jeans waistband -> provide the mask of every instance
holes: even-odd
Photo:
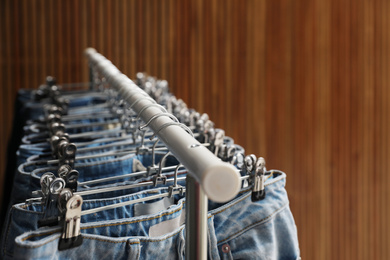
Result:
[[[134,164],[135,160],[141,162],[145,167],[152,166],[152,155],[148,154],[144,155],[129,154],[118,158],[102,161],[78,164],[75,165],[75,169],[79,171],[79,182],[83,182],[96,179],[108,177],[117,176],[133,173],[140,170],[134,168],[138,164]],[[33,190],[40,189],[40,178],[44,173],[49,172],[56,173],[58,167],[48,167],[35,169],[30,172],[26,172],[23,167],[25,165],[21,165],[18,172],[15,177],[12,194],[12,203],[17,203],[29,198]],[[173,156],[169,156],[166,161],[166,166],[177,165],[178,161]],[[165,154],[161,152],[156,152],[155,156],[156,162],[157,164]],[[111,182],[102,182],[97,185],[105,185]],[[131,177],[126,178],[131,180]]]
[[[103,247],[107,257],[113,257],[126,258],[133,255],[137,259],[142,259],[146,257],[146,253],[152,254],[157,253],[156,257],[163,255],[171,258],[183,257],[184,241],[183,225],[178,222],[175,229],[168,229],[169,233],[153,237],[149,235],[150,230],[157,225],[167,225],[177,218],[181,218],[183,212],[184,199],[167,210],[153,215],[106,222],[87,223],[81,225],[84,242],[80,247],[63,251],[58,251],[55,245],[58,243],[59,237],[58,229],[43,229],[38,231],[25,233],[15,239],[17,247],[16,254],[30,254],[35,257],[45,257],[50,255],[55,258],[69,257],[79,254],[86,258],[100,257],[101,251],[90,250],[92,248]],[[278,237],[288,235],[285,240],[291,252],[283,251],[282,246],[277,248],[278,252],[269,252],[274,255],[298,255],[296,232],[294,233],[295,224],[291,220],[289,212],[287,195],[284,188],[286,175],[282,174],[269,179],[266,184],[267,196],[263,201],[251,202],[249,190],[245,190],[229,203],[221,205],[210,203],[210,207],[217,207],[208,212],[208,223],[209,231],[208,237],[209,257],[219,259],[221,253],[219,249],[221,244],[230,243],[229,247],[233,249],[230,253],[245,256],[250,256],[242,251],[248,251],[244,244],[237,248],[234,243],[241,243],[246,240],[250,241],[253,237],[246,235],[254,231],[259,233],[260,241],[255,241],[254,247],[257,252],[264,246],[268,250],[276,251],[266,243],[260,243],[262,236],[260,232],[264,232],[266,241],[271,236]],[[287,231],[282,231],[289,227]]]
[[[13,255],[14,241],[15,238],[25,232],[38,229],[38,222],[43,216],[43,209],[41,203],[33,203],[29,204],[21,203],[13,206],[8,213],[1,240],[1,247],[2,255],[5,254],[11,256]],[[162,210],[161,205],[156,205],[159,201],[156,202],[134,205],[129,205],[82,216],[81,219],[81,223],[91,223],[99,221],[106,221],[134,217],[140,214],[140,212],[151,212],[158,210]],[[85,200],[82,206],[82,210],[87,210],[114,204],[147,197],[154,195],[168,192],[167,187],[150,189],[134,193],[110,198]],[[173,204],[178,202],[181,198],[178,194],[168,202]],[[145,211],[145,205],[149,208]],[[123,194],[120,190],[118,193]],[[110,194],[115,195],[115,193]]]

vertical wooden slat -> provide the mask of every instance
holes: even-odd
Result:
[[[86,1],[82,1],[81,6],[79,6],[80,10],[80,19],[79,17],[80,27],[81,27],[79,33],[80,45],[79,47],[82,52],[82,57],[84,57],[84,49],[88,47],[93,47],[89,44],[90,40],[90,21],[89,16],[90,18],[88,2]],[[90,78],[88,66],[88,63],[85,58],[83,63],[82,61],[81,68],[81,82],[89,82]]]
[[[77,53],[78,60],[81,60],[83,56],[83,52],[85,48],[82,41],[81,32],[83,24],[81,22],[83,14],[83,10],[81,10],[80,6],[77,1],[71,1],[71,9],[73,25],[71,29],[72,30],[71,39],[73,39],[73,43],[72,46],[71,51]],[[77,60],[71,59],[72,68],[71,73],[73,79],[72,82],[83,82],[82,73],[85,73],[85,62],[77,62]]]
[[[158,46],[160,45],[161,39],[159,38],[160,30],[158,22],[158,14],[160,10],[158,9],[159,7],[158,3],[156,3],[152,2],[151,9],[152,17],[151,19],[152,25],[150,33],[151,33],[152,39],[151,58],[152,56],[151,62],[153,67],[150,73],[156,77],[160,77],[161,79],[161,75],[159,72],[159,65],[161,60],[160,56],[158,52]]]
[[[61,18],[63,22],[63,32],[65,39],[72,39],[72,41],[68,42],[64,42],[64,51],[62,51],[60,55],[64,55],[64,79],[68,79],[67,81],[72,80],[70,58],[72,50],[71,51],[73,43],[74,45],[74,40],[71,35],[71,29],[73,32],[72,25],[72,15],[73,9],[71,12],[70,4],[71,6],[71,1],[67,1],[63,3],[64,13],[64,14]]]
[[[46,34],[45,39],[47,41],[48,60],[48,71],[45,72],[45,74],[50,75],[55,77],[59,76],[55,75],[53,70],[55,66],[56,67],[55,63],[56,63],[56,54],[54,46],[56,45],[56,42],[54,36],[56,29],[54,16],[55,18],[55,6],[53,2],[56,2],[54,1],[48,1],[48,11],[46,15],[46,19],[45,24],[46,22],[48,30],[47,30]],[[48,39],[52,39],[49,42]]]
[[[363,69],[364,67],[363,81],[364,87],[363,92],[364,94],[362,106],[364,110],[362,111],[363,129],[363,137],[362,144],[364,148],[363,153],[364,161],[363,159],[362,170],[364,172],[369,172],[376,169],[373,169],[373,128],[372,119],[374,115],[373,107],[374,91],[374,60],[373,56],[374,46],[374,23],[373,3],[366,1],[363,4],[363,15],[364,27],[361,29],[364,35],[363,42]],[[366,259],[373,259],[372,253],[371,248],[375,248],[375,246],[372,235],[374,235],[372,231],[372,217],[374,213],[373,208],[374,203],[370,202],[372,199],[367,196],[363,199],[364,203],[365,209],[362,213],[364,217],[364,227],[363,232],[368,235],[364,236],[363,240],[367,245],[361,255]],[[368,175],[362,175],[363,185],[362,190],[368,194],[373,195],[373,190],[368,187],[374,188],[372,178]]]
[[[38,45],[37,38],[37,4],[30,1],[27,2],[27,7],[29,11],[30,15],[30,19],[27,25],[26,29],[29,33],[28,40],[29,48],[29,52],[25,54],[29,57],[29,64],[30,68],[28,82],[27,84],[29,84],[31,88],[35,88],[38,82],[38,66],[35,65],[35,61],[36,63],[38,58],[37,53],[37,43]],[[27,72],[27,67],[26,70]]]
[[[159,70],[160,77],[163,79],[167,79],[167,73],[168,55],[167,51],[168,46],[168,42],[167,38],[168,38],[167,21],[166,17],[168,13],[168,7],[167,2],[159,1],[159,4],[157,14],[158,18],[157,20],[159,33],[158,34],[158,39],[160,44],[158,46],[158,51],[160,59]]]
[[[33,40],[36,41],[36,56],[35,60],[37,64],[37,70],[36,74],[37,78],[37,83],[38,85],[43,82],[44,82],[45,76],[44,78],[43,72],[45,69],[45,58],[43,54],[43,53],[42,45],[46,44],[38,40],[38,39],[42,39],[44,37],[42,27],[41,18],[43,15],[44,2],[45,1],[41,0],[36,2],[36,11],[35,9],[36,14],[35,20],[36,20],[35,25],[36,29],[35,36],[36,38]]]
[[[355,76],[350,76],[350,80],[353,91],[351,91],[351,102],[350,115],[351,119],[350,134],[350,139],[351,147],[350,151],[351,155],[349,159],[350,167],[351,172],[359,172],[359,166],[356,162],[361,157],[359,146],[360,132],[359,128],[358,113],[360,105],[359,98],[359,89],[360,79]],[[351,75],[359,75],[359,70],[358,66],[360,57],[359,48],[359,35],[361,30],[359,28],[360,24],[359,23],[360,18],[359,11],[359,5],[354,2],[350,2],[351,14],[351,26],[350,39],[352,43],[350,47],[350,57]],[[359,207],[355,202],[353,205],[353,210],[354,215],[351,219],[351,224],[354,228],[351,235],[356,238],[359,232],[359,219],[357,215],[359,214]],[[360,190],[358,178],[350,178],[351,188],[351,193],[358,195]],[[358,240],[354,238],[352,246],[354,248],[358,248],[359,244]],[[359,259],[357,255],[355,259]]]
[[[226,76],[225,77],[225,85],[224,89],[226,92],[225,96],[226,102],[225,111],[225,124],[221,128],[225,129],[227,135],[233,137],[231,130],[232,129],[233,121],[230,119],[232,115],[232,111],[235,107],[231,105],[232,95],[232,72],[233,74],[232,67],[233,60],[232,51],[233,48],[232,43],[232,30],[226,30],[225,35],[226,43],[224,44],[225,64],[224,64]],[[231,14],[233,9],[233,2],[230,0],[226,2],[226,13],[225,20],[224,25],[225,23],[225,28],[231,28],[234,26],[231,18]],[[205,45],[207,46],[207,42]]]
[[[380,200],[382,176],[380,166],[380,136],[381,132],[380,130],[382,123],[380,119],[382,115],[382,111],[380,109],[382,100],[379,98],[382,94],[381,69],[380,71],[381,61],[381,49],[382,29],[380,21],[380,16],[376,15],[376,14],[380,13],[380,9],[381,1],[379,0],[373,3],[373,23],[374,29],[373,36],[374,40],[373,53],[374,62],[373,66],[374,76],[373,90],[374,94],[373,101],[373,108],[372,121],[378,123],[373,125],[373,151],[372,155],[373,159],[372,161],[373,165],[371,168],[376,174],[373,179],[373,195],[372,208],[373,212],[371,221],[372,225],[372,233],[371,237],[373,245],[372,250],[371,257],[378,259],[380,250],[380,243],[379,236],[373,234],[380,234]]]
[[[388,218],[389,212],[388,202],[390,198],[390,190],[388,187],[390,180],[387,170],[389,167],[389,162],[388,158],[389,150],[388,148],[390,143],[389,139],[388,130],[390,126],[389,122],[390,108],[389,108],[390,92],[388,87],[389,83],[389,74],[388,72],[390,68],[389,59],[390,52],[389,51],[390,42],[389,31],[390,27],[389,24],[390,20],[387,15],[390,10],[388,1],[382,1],[380,6],[381,10],[379,13],[381,20],[382,28],[380,32],[382,35],[382,51],[380,54],[382,58],[380,67],[381,71],[381,81],[382,93],[381,97],[382,101],[382,105],[381,109],[382,113],[380,120],[382,122],[381,129],[382,133],[380,138],[381,142],[380,156],[381,158],[380,170],[379,170],[382,177],[382,192],[380,197],[381,202],[380,209],[381,207],[380,218],[381,216],[380,226],[384,227],[388,225]],[[380,233],[380,253],[379,257],[386,259],[390,257],[390,251],[386,241],[389,241],[390,237],[390,232],[382,231]]]
[[[128,69],[131,73],[135,73],[137,72],[136,67],[136,61],[141,58],[138,55],[137,49],[135,47],[135,43],[137,39],[136,30],[137,26],[136,19],[136,10],[135,6],[134,1],[133,1],[129,3],[128,8],[128,15],[125,13],[124,17],[126,17],[124,20],[128,29],[128,33],[129,37],[123,37],[125,38],[124,42],[127,43],[125,46],[126,51],[124,52],[126,58],[127,56]],[[132,48],[128,47],[132,45]],[[130,75],[130,77],[132,76],[134,75]]]
[[[329,1],[322,1],[320,0],[316,2],[316,9],[314,15],[316,14],[318,26],[316,31],[317,45],[317,57],[315,61],[316,75],[315,83],[317,92],[316,101],[317,99],[317,112],[315,120],[318,132],[316,136],[317,144],[314,154],[316,155],[316,168],[319,184],[319,194],[321,205],[319,215],[320,215],[319,224],[320,228],[319,233],[318,243],[320,247],[317,254],[319,259],[325,260],[330,251],[331,235],[329,231],[330,229],[331,202],[331,198],[329,190],[332,184],[330,159],[331,155],[330,140],[330,126],[331,122],[330,117],[330,109],[329,109],[331,97],[330,84],[330,9],[330,5]],[[298,188],[299,184],[294,187]]]

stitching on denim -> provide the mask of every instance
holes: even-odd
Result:
[[[156,194],[160,194],[164,192],[167,192],[168,188],[164,187],[154,189],[141,191],[142,193],[135,194],[135,193],[132,194],[128,194],[120,196],[100,199],[101,198],[96,199],[86,200],[82,203],[84,207],[84,204],[88,204],[90,209],[91,208],[96,204],[105,203],[109,202],[110,203],[114,202],[117,203],[117,201],[124,200],[128,201],[133,200],[139,198],[147,198],[147,196]]]
[[[81,229],[95,228],[111,226],[124,225],[128,224],[137,223],[144,221],[152,220],[163,216],[170,215],[179,211],[184,207],[185,201],[183,201],[183,205],[175,211],[169,213],[165,213],[161,215],[154,217],[141,220],[125,222],[123,223],[119,223],[103,225],[90,227],[82,227]],[[270,219],[279,212],[283,210],[289,203],[287,203],[267,217],[252,224],[239,231],[224,239],[220,241],[217,241],[218,244],[223,242],[227,240],[246,229],[256,225],[264,221],[264,222]],[[54,234],[54,233],[59,231],[55,230],[53,231],[41,234],[33,234],[21,240],[24,241],[31,238]],[[57,235],[54,239],[48,241],[41,245],[35,246],[20,245],[16,244],[17,247],[36,248],[47,244],[58,238]],[[251,194],[248,194],[239,200],[235,203],[224,209],[213,214],[214,215],[218,214],[224,211],[243,200]],[[159,242],[167,239],[177,234],[176,232],[170,236],[163,239],[158,240],[154,240],[142,239],[141,240],[149,242]],[[284,176],[282,179],[276,180],[265,185],[265,186],[269,186],[286,178]],[[103,242],[118,243],[122,243],[126,241],[113,242],[115,241],[107,241],[96,239]],[[129,244],[139,244],[139,242],[133,242]],[[4,252],[9,254],[5,249],[5,244],[4,247]],[[8,237],[9,230],[8,228],[7,235]],[[91,238],[85,237],[87,239],[95,239]],[[211,219],[211,216],[207,217]]]
[[[140,242],[139,241],[131,242],[127,241],[129,240],[124,240],[116,241],[108,240],[97,238],[91,237],[87,237],[83,236],[83,239],[98,240],[96,241],[105,242],[118,244],[121,243],[125,243],[131,245],[136,244],[140,244]]]
[[[222,213],[224,211],[225,211],[238,203],[250,196],[250,193],[246,194],[248,195],[243,195],[245,196],[241,198],[234,203],[229,206],[214,213],[211,215],[216,215]]]
[[[182,228],[181,228],[176,232],[169,236],[162,239],[153,239],[143,238],[139,238],[141,241],[146,242],[160,242],[170,238],[180,233],[184,228],[183,226]]]
[[[249,194],[246,195],[240,199],[238,200],[234,203],[225,208],[220,210],[220,211],[214,213],[211,215],[215,215],[219,214],[240,202],[245,199],[249,196],[251,195]],[[266,186],[268,186],[280,181],[286,178],[284,177],[282,178],[274,181],[265,185]],[[249,189],[245,190],[242,192],[244,193],[251,190]],[[212,216],[207,217],[209,218]]]
[[[30,215],[31,214],[43,215],[45,213],[40,211],[35,211],[34,209],[28,210],[30,209],[26,209],[30,206],[33,206],[33,204],[27,205],[29,204],[25,204],[21,205],[18,205],[18,207],[15,206],[15,207],[17,210],[19,206],[21,209],[29,211]]]
[[[54,238],[50,240],[45,242],[44,244],[36,245],[20,245],[16,244],[17,247],[23,248],[27,248],[32,249],[40,247],[45,245],[55,240],[60,237],[60,234],[58,234],[58,235],[54,237]],[[25,239],[22,239],[22,241],[25,241]],[[55,232],[51,233],[54,234],[54,233]]]
[[[283,211],[287,206],[289,203],[287,202],[280,208],[275,211],[270,215],[243,228],[239,231],[238,231],[226,238],[217,242],[217,244],[224,242],[235,236],[240,233],[243,232],[248,229],[252,227],[257,225],[258,224],[263,224],[267,223],[267,221],[271,219],[279,213]],[[261,223],[261,222],[263,222],[265,223]]]
[[[179,211],[184,207],[182,205],[181,207],[172,212],[168,212],[158,216],[149,218],[147,219],[137,220],[133,221],[125,222],[110,224],[88,227],[81,227],[81,230],[83,230],[91,228],[96,228],[112,226],[125,225],[129,224],[138,223],[144,221],[152,220],[160,217],[173,214]],[[37,237],[54,234],[54,233],[58,231],[59,230],[57,230],[49,232],[40,234],[32,234],[22,239],[22,241],[35,237]]]
[[[178,230],[178,231],[171,235],[162,239],[155,240],[143,239],[141,237],[140,241],[131,242],[127,240],[116,241],[101,239],[100,238],[88,237],[83,236],[83,239],[98,240],[96,241],[112,243],[116,244],[123,243],[130,244],[128,245],[140,244],[140,242],[141,241],[148,242],[160,242],[168,239],[176,235],[181,232],[184,227],[183,227]],[[19,247],[24,248],[28,248],[32,249],[40,247],[45,245],[55,240],[60,237],[60,234],[59,234],[52,239],[48,241],[47,241],[43,244],[33,246],[25,245],[16,245]],[[22,239],[22,241],[24,241],[28,239],[33,237],[37,237],[45,235],[51,235],[55,233],[56,231],[52,232],[50,232],[36,235],[34,234]]]
[[[99,225],[97,226],[81,227],[81,230],[92,228],[96,228],[113,226],[124,225],[130,224],[137,223],[145,221],[147,221],[159,218],[164,216],[171,215],[181,210],[182,210],[183,206],[179,207],[181,208],[176,209],[176,210],[171,212],[167,212],[157,216],[145,219],[136,220],[132,221],[124,222],[109,224]]]
[[[208,238],[208,251],[207,249],[210,258],[212,258],[212,253],[211,238],[211,233],[209,228],[207,228]]]
[[[61,229],[58,229],[54,230],[40,234],[32,234],[22,239],[22,241],[23,241],[27,240],[31,238],[38,237],[42,236],[51,235],[59,231]]]
[[[170,238],[178,234],[183,228],[181,228],[181,229],[169,236],[162,239],[154,239],[137,238],[141,241],[146,242],[160,242]],[[117,243],[124,243],[124,242],[128,243],[127,240],[121,241],[113,241],[96,238],[90,237],[83,237],[86,239],[97,240],[102,242]],[[140,244],[140,242],[132,242],[128,244]]]
[[[129,159],[134,159],[133,156],[132,157],[126,158],[119,157],[119,158],[108,161],[103,161],[93,162],[90,164],[81,165],[77,165],[77,169],[91,167],[103,165],[107,165],[110,163],[114,163],[121,162],[125,161]],[[41,173],[53,169],[53,167],[47,166],[49,167],[39,168],[41,169],[36,169],[30,172],[30,173],[35,175],[37,176]],[[130,155],[125,155],[128,156]]]
[[[268,182],[270,183],[265,184],[265,186],[268,186],[280,181],[286,179],[286,175],[284,175],[284,176],[279,179],[280,180],[276,179],[275,180]]]
[[[141,251],[140,253],[141,249],[141,246],[139,246],[137,254],[137,259],[141,258],[140,257],[140,255]]]

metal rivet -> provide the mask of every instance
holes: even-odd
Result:
[[[230,251],[230,246],[228,244],[224,244],[223,246],[222,244],[222,249],[223,253],[229,253]]]

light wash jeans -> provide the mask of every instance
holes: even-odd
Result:
[[[185,259],[185,225],[175,220],[183,218],[184,208],[184,199],[180,199],[178,203],[165,210],[150,215],[105,221],[82,223],[81,228],[84,241],[81,246],[63,251],[57,251],[60,234],[60,228],[44,228],[22,234],[15,239],[16,248],[14,253],[15,259],[174,259]],[[290,210],[287,194],[285,188],[285,174],[276,174],[266,182],[266,199],[256,202],[252,202],[250,188],[241,191],[236,198],[225,204],[209,202],[208,223],[208,259],[299,259],[299,250],[296,226]],[[154,229],[165,230],[168,233],[156,233]]]

